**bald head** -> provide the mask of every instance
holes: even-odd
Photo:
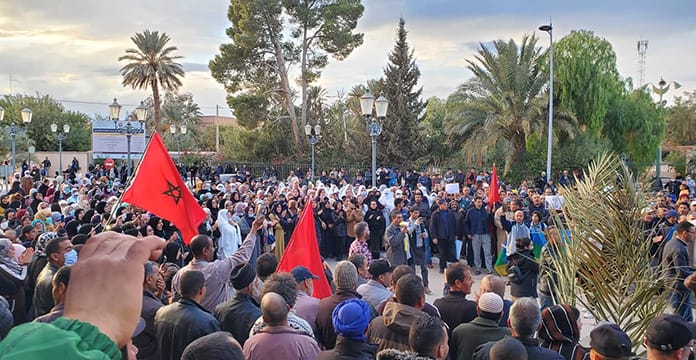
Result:
[[[276,326],[285,325],[287,322],[287,317],[289,310],[289,306],[282,296],[273,292],[269,292],[264,295],[261,301],[261,308],[264,322],[270,326]]]
[[[502,298],[504,298],[505,292],[505,282],[502,277],[495,275],[487,275],[481,280],[480,287],[480,293],[492,292],[498,294]]]

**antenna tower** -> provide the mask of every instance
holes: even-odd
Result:
[[[637,42],[637,48],[639,56],[638,84],[638,87],[642,87],[645,82],[645,70],[646,56],[648,45],[648,40],[642,40],[642,39]]]

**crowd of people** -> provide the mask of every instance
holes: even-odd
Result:
[[[448,170],[442,175],[382,168],[376,173],[378,187],[370,187],[371,174],[351,174],[339,169],[321,173],[313,184],[312,172],[298,169],[282,180],[272,167],[257,178],[243,168],[224,180],[225,166],[184,168],[180,171],[206,215],[195,237],[186,240],[172,223],[120,201],[126,180],[115,171],[92,165],[81,174],[77,163],[70,176],[50,178],[28,169],[12,178],[10,189],[0,196],[0,339],[0,358],[249,359],[629,359],[635,351],[626,333],[615,324],[601,323],[591,332],[589,348],[580,344],[581,314],[574,306],[553,302],[553,252],[563,240],[553,221],[554,208],[546,201],[559,195],[580,176],[563,171],[557,185],[542,172],[531,182],[498,185],[500,202],[491,202],[491,176],[485,171]],[[654,318],[644,338],[648,359],[686,359],[696,338],[691,307],[696,278],[693,274],[696,207],[691,179],[674,178],[656,195],[654,206],[642,210],[645,240],[652,243],[653,266],[661,266],[677,285],[669,291],[674,314]],[[317,241],[333,294],[321,299],[313,297],[318,275],[302,265],[283,273],[277,267],[293,237],[302,210],[312,208]],[[433,286],[444,286],[444,296],[431,303],[425,301]],[[430,284],[428,273],[436,268],[445,277],[445,284]],[[495,259],[505,252],[504,278],[494,271]],[[472,290],[477,275],[482,275],[475,295]]]

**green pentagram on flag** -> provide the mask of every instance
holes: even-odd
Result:
[[[170,197],[174,200],[177,205],[182,196],[181,189],[180,187],[174,185],[166,179],[168,190],[162,193],[163,194]]]

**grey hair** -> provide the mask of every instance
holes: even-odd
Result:
[[[537,330],[541,320],[541,314],[539,306],[535,300],[528,297],[524,297],[516,300],[511,307],[509,316],[510,324],[520,338],[531,338]]]
[[[146,278],[153,276],[159,269],[158,264],[152,261],[149,261],[144,264],[145,275],[145,279]]]
[[[9,239],[5,238],[0,238],[0,256],[6,257],[10,255],[8,255],[9,250],[13,245],[11,241]]]

